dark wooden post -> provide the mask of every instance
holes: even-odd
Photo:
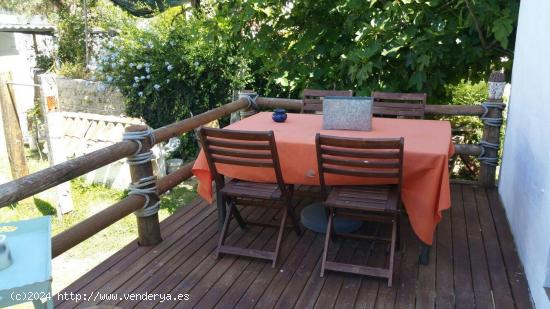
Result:
[[[15,101],[9,88],[9,84],[11,81],[11,77],[9,73],[5,72],[0,74],[0,105],[5,139],[11,170],[12,177],[15,179],[28,175],[29,172],[24,153],[24,147],[22,133],[15,103]]]
[[[137,220],[139,244],[142,246],[150,246],[158,244],[162,241],[159,221],[158,212],[153,212],[155,213],[146,216],[142,216],[136,213]],[[146,160],[146,162],[135,164],[130,164],[130,170],[132,183],[134,187],[145,179],[153,177],[153,168],[151,160]],[[133,156],[134,157],[150,152],[152,146],[150,137],[137,138],[141,144],[141,148],[138,153],[130,157],[130,162]],[[148,200],[144,206],[145,209],[152,206],[159,202],[159,197],[157,193],[146,193]],[[126,128],[125,132],[129,133],[142,132],[148,132],[149,128],[144,125],[133,125]],[[155,182],[141,187],[143,189],[152,188],[156,186]],[[125,138],[131,140],[137,140],[130,138]]]
[[[479,181],[482,186],[490,187],[495,185],[496,177],[496,168],[499,162],[499,155],[501,132],[501,128],[503,120],[503,111],[505,107],[503,103],[502,97],[505,84],[505,80],[504,73],[500,72],[493,72],[489,79],[488,90],[489,94],[487,102],[483,103],[484,108],[484,112],[481,118],[484,124],[482,140],[479,145],[482,147],[482,152],[479,157],[480,163],[480,170]]]

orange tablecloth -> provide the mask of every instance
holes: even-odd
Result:
[[[262,112],[226,127],[227,129],[260,131],[273,130],[285,183],[293,184],[318,185],[317,166],[315,144],[315,136],[317,132],[328,135],[367,138],[384,138],[405,137],[404,150],[402,199],[407,211],[413,229],[420,239],[427,244],[431,244],[436,226],[442,218],[441,211],[450,208],[450,190],[448,170],[448,160],[454,151],[451,136],[451,125],[446,121],[373,118],[373,130],[369,132],[342,130],[322,130],[322,115],[289,114],[285,123],[274,123],[271,118],[271,113]],[[275,182],[275,175],[260,168],[248,167],[238,167],[219,164],[219,172],[229,177],[252,181],[267,182]],[[201,151],[192,170],[199,181],[198,192],[206,201],[212,202],[212,177],[204,155]],[[328,177],[327,185],[344,184],[365,184],[365,180],[352,177]]]

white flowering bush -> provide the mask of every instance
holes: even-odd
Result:
[[[130,28],[126,30],[119,36],[105,42],[104,53],[100,56],[97,71],[98,78],[119,89],[126,96],[126,108],[129,116],[143,117],[149,125],[156,128],[203,112],[231,101],[233,89],[243,89],[249,78],[248,63],[238,56],[234,47],[219,39],[219,35],[225,30],[211,26],[205,27],[209,20],[198,17],[191,17],[187,19],[183,16],[168,12],[158,17],[146,29]],[[195,144],[191,136],[183,140],[184,157],[194,156]]]

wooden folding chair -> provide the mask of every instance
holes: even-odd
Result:
[[[311,113],[322,112],[323,108],[322,103],[324,97],[329,96],[344,96],[349,97],[353,96],[353,92],[350,90],[326,90],[308,89],[303,90],[303,103],[301,113]]]
[[[427,99],[427,93],[402,93],[382,92],[376,91],[372,93],[373,101],[373,115],[380,117],[405,118],[411,118],[424,119],[425,107]]]
[[[404,139],[363,139],[336,137],[317,134],[316,143],[321,192],[326,199],[324,203],[328,213],[328,221],[321,267],[321,278],[326,270],[330,270],[386,278],[388,279],[388,286],[392,285],[394,257],[396,246],[399,242],[399,221]],[[336,236],[362,238],[390,242],[390,256],[387,268],[381,268],[327,261],[327,255],[329,243]],[[336,233],[333,222],[335,216],[351,218],[356,220],[380,222],[391,224],[391,238],[383,238],[371,235]],[[333,186],[327,198],[326,174],[362,177],[384,180],[385,185],[343,186]]]
[[[202,127],[200,131],[200,139],[211,172],[215,181],[218,198],[222,199],[222,205],[228,209],[224,217],[224,221],[221,231],[217,249],[217,257],[221,254],[231,254],[271,260],[274,268],[276,264],[288,215],[291,219],[294,229],[299,236],[301,231],[292,203],[293,186],[284,184],[273,132],[262,132],[226,130]],[[235,247],[226,245],[225,240],[232,215],[243,229],[247,224],[270,225],[263,223],[246,222],[240,215],[237,204],[242,206],[269,207],[281,209],[282,213],[280,224],[274,226],[279,228],[275,251],[269,251]],[[225,182],[224,177],[218,172],[217,164],[232,165],[265,169],[266,173],[273,172],[276,178],[276,183],[257,183],[235,179]],[[257,203],[259,199],[263,203]]]

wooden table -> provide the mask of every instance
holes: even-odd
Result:
[[[285,123],[276,123],[271,120],[271,113],[262,112],[226,127],[228,129],[262,131],[273,129],[285,182],[290,184],[319,185],[315,147],[315,134],[319,132],[328,135],[364,138],[405,138],[403,173],[402,200],[415,233],[424,244],[431,245],[435,229],[442,217],[442,211],[451,207],[448,165],[448,161],[454,150],[451,137],[451,127],[449,121],[382,118],[373,118],[373,131],[322,130],[322,115],[298,114],[289,114]],[[219,172],[226,176],[251,181],[274,182],[274,175],[260,168],[227,166],[220,163]],[[207,201],[212,202],[212,178],[204,154],[200,152],[192,171],[199,181],[198,193]],[[327,185],[364,184],[372,184],[372,182],[361,178],[327,175]]]

